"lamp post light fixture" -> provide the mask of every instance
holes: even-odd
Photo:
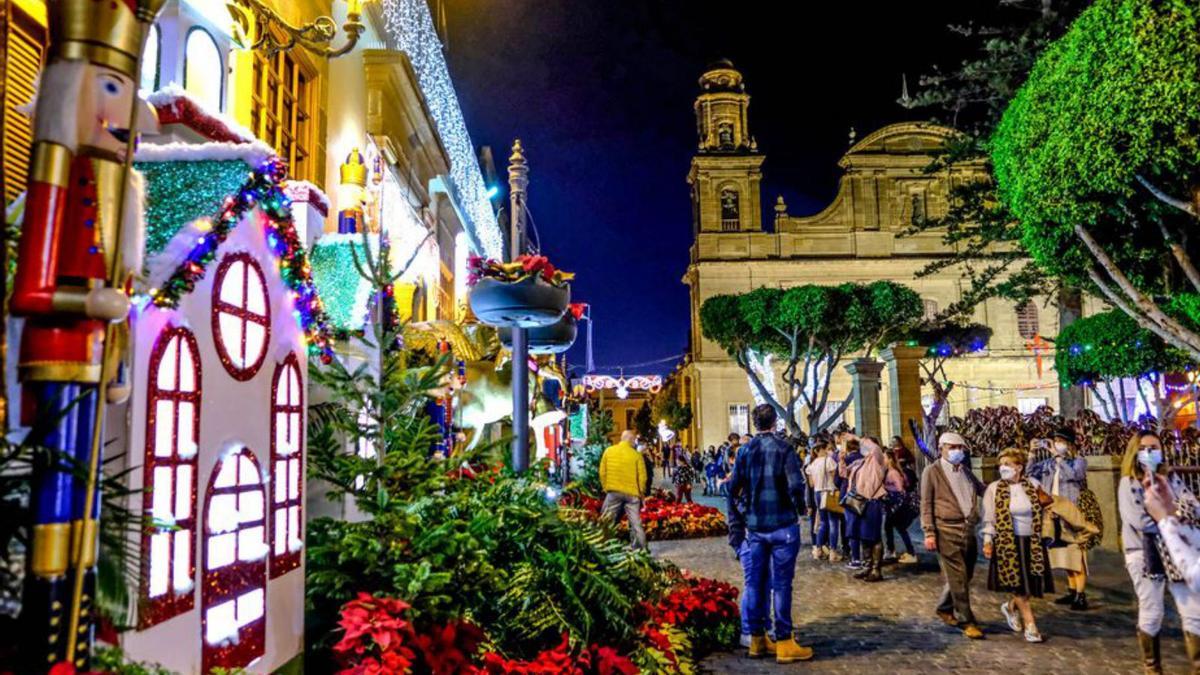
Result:
[[[298,45],[319,56],[333,59],[342,56],[353,50],[366,27],[360,20],[365,0],[347,0],[347,19],[342,28],[348,42],[335,49],[330,46],[337,34],[336,22],[330,16],[321,16],[310,22],[298,27],[290,24],[262,0],[227,0],[226,5],[232,17],[234,26],[234,39],[240,47],[253,51],[263,51],[269,56],[282,52],[290,51]]]

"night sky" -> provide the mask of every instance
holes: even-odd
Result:
[[[545,252],[556,265],[577,273],[572,299],[593,305],[595,359],[602,372],[684,353],[687,347],[689,314],[687,288],[681,283],[692,239],[686,174],[697,143],[692,105],[704,67],[719,58],[729,58],[743,74],[750,96],[750,129],[767,157],[762,202],[769,215],[777,195],[783,195],[793,216],[819,212],[836,194],[838,158],[846,151],[851,126],[862,136],[887,123],[928,118],[928,113],[898,106],[902,73],[907,73],[911,93],[933,63],[954,66],[969,46],[946,25],[961,22],[970,2],[939,0],[916,2],[812,2],[664,0],[445,0],[449,65],[474,143],[493,147],[502,183],[512,138],[521,137],[531,166],[530,207]],[[625,369],[626,374],[668,371],[673,362]],[[584,363],[583,335],[569,354],[572,365]]]

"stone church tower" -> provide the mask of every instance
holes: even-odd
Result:
[[[693,159],[688,177],[693,205],[693,227],[695,232],[762,232],[760,198],[761,166],[764,158],[757,150],[757,144],[749,130],[747,111],[750,97],[745,91],[742,76],[729,61],[724,59],[712,65],[700,78],[701,93],[694,104],[699,141],[698,152]]]
[[[728,434],[748,432],[749,412],[758,400],[743,371],[719,345],[702,337],[699,314],[704,301],[716,295],[743,293],[765,285],[784,288],[807,284],[831,285],[884,279],[907,285],[921,296],[928,317],[963,299],[964,281],[955,268],[918,276],[925,267],[952,254],[939,232],[907,233],[916,221],[945,215],[953,186],[980,179],[982,166],[958,166],[952,171],[926,172],[932,157],[954,135],[951,129],[919,121],[890,124],[854,140],[838,162],[842,172],[835,197],[817,213],[792,215],[781,198],[775,202],[769,229],[764,227],[761,188],[763,159],[750,128],[747,114],[750,99],[741,75],[729,61],[718,61],[702,74],[694,107],[699,142],[687,176],[693,210],[693,242],[683,282],[689,286],[691,323],[689,356],[676,374],[682,401],[691,404],[695,416],[685,438],[702,447],[719,444]],[[1035,338],[1058,334],[1059,318],[1041,299],[1018,307],[995,297],[977,306],[971,319],[994,329],[987,349],[952,361],[946,372],[957,385],[947,413],[960,416],[973,407],[1008,405],[1028,412],[1043,404],[1060,406],[1058,382],[1052,369],[1053,351]],[[924,403],[917,373],[922,349],[898,345],[878,381],[879,414],[849,408],[844,421],[882,435],[909,435],[907,420],[919,417]],[[852,377],[844,368],[858,355],[848,355],[834,373],[829,400],[839,402],[852,393]],[[780,392],[783,386],[777,371],[769,384]],[[919,384],[899,389],[900,380]]]

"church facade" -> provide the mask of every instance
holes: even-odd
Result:
[[[684,282],[690,287],[690,356],[677,374],[680,394],[696,412],[690,435],[702,447],[719,444],[730,432],[745,432],[755,400],[746,375],[719,345],[702,337],[699,315],[701,304],[712,295],[744,293],[756,288],[889,280],[908,285],[923,298],[928,316],[959,300],[967,282],[953,269],[922,278],[915,276],[926,265],[951,253],[939,233],[902,234],[916,220],[944,215],[953,185],[978,178],[976,167],[926,174],[931,157],[953,132],[928,123],[898,123],[879,129],[854,142],[838,164],[844,170],[834,201],[815,215],[791,216],[781,196],[775,200],[771,228],[764,225],[761,188],[763,156],[759,151],[748,122],[749,98],[741,75],[727,60],[713,65],[700,79],[701,92],[695,103],[699,144],[686,179],[691,190],[694,238]],[[1053,369],[1053,348],[1038,337],[1057,335],[1060,315],[1052,305],[1037,301],[1017,307],[1010,301],[994,298],[977,307],[973,320],[991,327],[994,335],[985,351],[952,360],[946,371],[956,384],[947,412],[958,416],[971,407],[1007,405],[1030,411],[1044,404],[1059,407],[1059,385]],[[883,369],[880,391],[881,433],[898,435],[911,415],[894,414],[889,369]],[[840,401],[851,395],[851,377],[845,370],[849,357],[837,367],[829,400]],[[862,428],[853,405],[845,412],[845,422]],[[776,391],[783,388],[776,372]]]

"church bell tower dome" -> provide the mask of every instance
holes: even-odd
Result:
[[[747,111],[750,96],[746,93],[742,75],[728,59],[720,59],[709,66],[699,80],[701,92],[695,103],[700,152],[736,153],[757,152],[757,144],[749,133]]]

